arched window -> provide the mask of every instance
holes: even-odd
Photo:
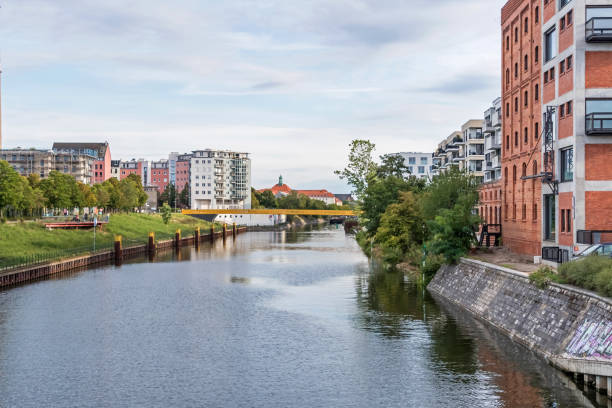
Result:
[[[524,32],[527,33],[528,33],[528,17],[525,17],[524,22]]]
[[[506,149],[510,149],[510,137],[508,134],[506,137]]]
[[[539,6],[537,6],[535,7],[534,20],[536,24],[539,22]]]
[[[528,56],[529,55],[525,54],[524,59],[524,67],[523,67],[526,72],[528,69]]]
[[[527,164],[525,163],[523,163],[522,168],[522,177],[526,177],[527,175]]]
[[[515,27],[515,42],[518,42],[518,27]]]
[[[528,143],[528,127],[525,127],[524,130],[524,144],[527,145]]]
[[[526,89],[524,92],[524,106],[527,107],[528,107],[529,100],[528,97],[528,92]]]
[[[510,44],[510,38],[508,35],[506,38],[506,50],[509,50]]]

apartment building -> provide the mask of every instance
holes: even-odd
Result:
[[[208,149],[194,151],[190,159],[190,200],[192,209],[251,209],[251,162],[248,153]]]
[[[68,152],[71,154],[75,152],[79,154],[93,155],[96,159],[94,163],[93,184],[103,182],[111,177],[111,156],[109,144],[108,142],[98,143],[65,143],[57,142],[53,144],[52,150],[59,152]]]
[[[119,180],[121,179],[120,175],[121,165],[121,160],[111,160],[111,177],[116,179]]]
[[[479,210],[481,217],[486,224],[502,224],[502,191],[501,187],[502,169],[501,139],[502,133],[501,98],[496,98],[488,109],[484,113],[484,125],[483,129],[484,137],[484,152],[485,154],[484,181],[480,189],[480,206]]]
[[[170,165],[169,160],[160,160],[151,162],[151,180],[150,185],[158,187],[159,194],[162,194],[170,183]]]
[[[462,132],[457,131],[453,132],[441,142],[439,143],[438,147],[432,156],[432,175],[437,175],[445,171],[452,166],[456,166],[460,168],[465,168],[465,144]]]
[[[97,159],[97,155],[75,151],[71,151],[67,149],[60,151],[15,148],[17,149],[10,149],[0,150],[0,159],[7,161],[17,172],[23,176],[27,176],[31,174],[35,174],[39,175],[41,179],[48,177],[51,171],[57,171],[74,177],[76,181],[86,184],[93,184],[94,179],[93,174],[94,164]]]
[[[404,163],[409,170],[410,174],[418,178],[422,178],[428,180],[430,180],[432,176],[433,164],[433,160],[432,153],[412,152],[401,152],[396,154],[404,158]]]
[[[483,132],[484,121],[481,119],[472,119],[463,124],[461,129],[464,142],[464,153],[465,159],[459,162],[459,169],[466,170],[476,178],[479,183],[484,183],[485,162],[484,164],[485,154],[484,150],[485,144],[485,140]]]
[[[119,179],[122,180],[129,176],[131,174],[136,174],[141,177],[141,182],[143,186],[148,186],[151,184],[150,163],[143,159],[132,159],[129,161],[120,161],[119,166]]]
[[[537,178],[542,170],[542,162],[540,136],[542,131],[541,94],[548,92],[542,88],[542,48],[543,0],[509,0],[502,10],[501,22],[502,36],[502,146],[501,152],[502,170],[502,237],[504,245],[514,252],[538,256],[541,252],[542,235],[541,220],[542,180]]]
[[[542,255],[545,260],[556,262],[565,261],[580,245],[612,240],[612,2],[592,0],[549,0],[543,2],[542,31],[542,110],[545,125],[540,160],[543,164],[542,205]]]

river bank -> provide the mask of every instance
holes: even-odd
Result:
[[[460,264],[442,267],[428,286],[429,291],[461,307],[500,330],[509,337],[546,359],[549,363],[562,370],[574,374],[577,380],[591,385],[612,398],[612,300],[584,290],[565,285],[551,284],[543,290],[530,283],[527,274],[498,266],[470,259],[462,259]]]
[[[0,224],[0,269],[26,263],[31,259],[32,261],[58,258],[80,254],[84,254],[93,250],[94,246],[94,235],[92,230],[63,230],[59,229],[47,230],[44,225],[44,221],[5,224]],[[169,224],[164,224],[160,215],[156,214],[119,213],[110,215],[109,223],[96,231],[95,242],[97,249],[112,248],[115,236],[122,236],[125,243],[146,243],[150,232],[154,232],[158,239],[169,239],[173,237],[177,229],[181,229],[184,234],[191,234],[198,227],[203,231],[210,229],[211,223],[192,217],[174,213]]]

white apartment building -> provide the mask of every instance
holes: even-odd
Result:
[[[465,142],[465,160],[460,165],[460,169],[467,169],[469,173],[473,174],[480,183],[484,182],[485,161],[485,140],[483,130],[484,121],[481,119],[472,119],[463,124],[462,129],[463,139]]]
[[[195,150],[190,160],[190,175],[191,209],[251,209],[251,161],[247,153],[222,150],[207,150]]]
[[[410,173],[412,175],[416,177],[425,179],[430,180],[432,176],[432,153],[412,152],[401,152],[396,154],[404,158],[404,162]]]
[[[500,180],[502,175],[501,156],[502,143],[501,114],[501,98],[496,98],[491,105],[484,113],[484,128],[483,128],[485,140],[484,146],[485,160],[485,169],[484,182],[488,183]]]

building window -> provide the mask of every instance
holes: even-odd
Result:
[[[559,0],[559,10],[560,10],[568,4],[569,4],[571,0]]]
[[[538,217],[538,212],[537,205],[535,202],[533,205],[533,211],[532,209],[533,215],[532,213],[532,218],[534,222],[537,221]]]
[[[528,69],[528,56],[529,55],[525,54],[524,59],[524,70],[527,71]]]
[[[508,35],[506,38],[506,50],[509,50],[510,44],[510,39]]]
[[[560,19],[559,23],[560,29],[562,32],[565,28],[565,16],[564,16]]]
[[[544,82],[545,84],[548,83],[549,79],[548,75],[549,75],[548,71],[545,71],[544,74]]]
[[[518,78],[518,63],[515,63],[514,76],[516,78]]]
[[[424,174],[425,172],[425,167],[423,166],[419,166],[418,169],[418,173],[420,174]]]
[[[518,27],[515,27],[514,35],[515,37],[515,42],[518,42]]]
[[[557,55],[557,45],[558,41],[557,40],[556,30],[553,26],[553,28],[546,32],[544,36],[545,57],[545,61],[548,62]]]
[[[524,22],[524,32],[527,33],[528,33],[528,17],[525,17]]]
[[[409,157],[408,159],[408,163],[412,165],[416,164],[416,158],[414,157]]]
[[[566,216],[565,212],[567,211],[565,209],[561,209],[561,215],[560,220],[561,218],[561,224],[560,226],[561,232],[565,232]]]
[[[567,71],[571,70],[572,68],[572,57],[571,55],[567,57],[566,61],[566,65]]]
[[[533,175],[537,175],[538,174],[538,170],[537,161],[534,161],[533,166]]]
[[[515,105],[514,103],[515,107],[514,108],[515,112],[518,112],[519,101],[518,97],[515,97]]]
[[[566,232],[570,233],[571,231],[572,233],[572,220],[571,215],[572,213],[570,209],[567,209],[566,212]]]
[[[572,113],[572,101],[568,101],[566,104],[566,111],[567,115],[571,115]]]
[[[539,84],[535,84],[534,89],[534,97],[535,101],[538,101],[539,99]]]
[[[506,69],[506,84],[509,84],[510,82],[510,73],[509,69]]]
[[[506,103],[506,117],[509,117],[510,108],[509,107],[509,103]]]
[[[527,145],[528,143],[528,129],[526,126],[524,129],[524,144]]]
[[[524,106],[527,107],[528,107],[528,103],[529,101],[528,96],[528,92],[527,89],[524,93]]]
[[[537,24],[539,21],[539,8],[537,5],[535,8],[534,18],[534,22]]]
[[[555,241],[556,235],[556,204],[554,195],[544,195],[544,209],[545,213],[544,228],[544,233],[545,239],[551,241]]]
[[[559,65],[560,70],[560,74],[563,74],[565,71],[565,60],[562,60]]]
[[[423,165],[427,165],[428,163],[428,157],[421,157],[421,164]]]
[[[508,134],[506,137],[506,149],[510,149],[510,137]]]
[[[534,62],[537,63],[539,62],[539,46],[535,46],[534,55]]]
[[[574,167],[573,158],[573,148],[569,148],[567,149],[561,150],[561,182],[573,181],[573,171]]]
[[[515,132],[515,146],[518,146],[519,136],[518,137],[518,132]]]
[[[562,119],[565,115],[565,104],[561,104],[560,107],[560,116]]]
[[[522,209],[522,219],[524,222],[527,218],[527,205],[525,204],[523,204]]]

